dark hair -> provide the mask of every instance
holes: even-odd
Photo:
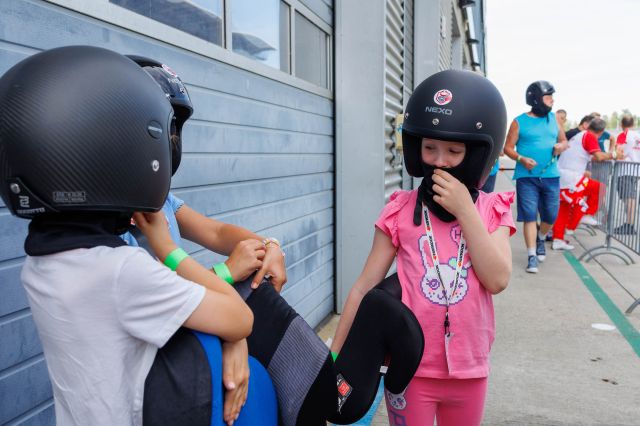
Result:
[[[565,115],[567,114],[566,110],[562,109],[558,109],[560,110],[557,110],[556,114],[559,114],[564,113]]]
[[[621,125],[623,128],[627,128],[635,126],[634,125],[634,117],[631,115],[627,114],[623,116],[621,120]]]
[[[598,133],[604,131],[606,127],[606,123],[603,119],[599,118],[594,118],[589,124],[589,125],[588,129]]]
[[[590,115],[586,115],[581,119],[579,124],[582,125],[582,124],[591,122],[594,118],[594,116]]]

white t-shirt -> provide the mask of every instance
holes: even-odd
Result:
[[[33,315],[43,347],[54,393],[57,425],[141,425],[144,383],[157,352],[200,304],[205,294],[205,288],[193,282],[183,279],[151,257],[141,248],[124,246],[115,248],[101,246],[88,249],[77,249],[44,256],[27,257],[22,272],[22,282],[26,289]]]
[[[617,139],[617,146],[622,145],[625,156],[619,161],[625,161],[629,162],[640,163],[640,135],[638,132],[629,129],[619,135]],[[634,165],[622,165],[619,174],[621,176],[638,176],[639,168],[640,166]]]
[[[600,150],[596,136],[592,133],[587,131],[582,131],[570,139],[568,143],[569,146],[567,150],[563,152],[558,161],[558,168],[560,172],[560,189],[573,189],[581,180],[592,155]]]

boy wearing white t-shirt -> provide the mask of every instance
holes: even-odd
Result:
[[[0,78],[0,195],[13,215],[31,220],[25,244],[26,257],[21,276],[42,344],[53,390],[57,423],[63,425],[142,425],[145,382],[157,352],[182,326],[215,335],[231,345],[227,351],[247,358],[246,337],[251,333],[253,314],[233,288],[187,255],[171,239],[163,213],[158,213],[169,191],[171,172],[169,129],[173,110],[165,95],[139,66],[116,52],[89,46],[69,46],[38,53],[16,64]],[[128,228],[133,211],[136,222],[164,266],[140,248],[127,246],[119,235]],[[240,407],[246,398],[246,386],[236,388]]]

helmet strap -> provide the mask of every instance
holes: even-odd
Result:
[[[543,117],[547,116],[548,119],[548,114],[551,112],[552,108],[548,106],[541,101],[535,103],[532,107],[531,112],[538,117]]]

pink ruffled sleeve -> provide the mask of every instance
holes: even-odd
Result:
[[[492,233],[501,226],[507,226],[510,230],[510,235],[516,234],[516,227],[513,218],[511,207],[514,201],[515,196],[515,192],[500,192],[498,193],[492,193],[490,201],[488,205],[490,207],[487,212],[488,216],[488,232]]]
[[[400,211],[410,198],[411,191],[396,191],[391,195],[390,200],[384,208],[374,225],[391,238],[392,243],[395,247],[399,247],[398,226],[398,216]]]

